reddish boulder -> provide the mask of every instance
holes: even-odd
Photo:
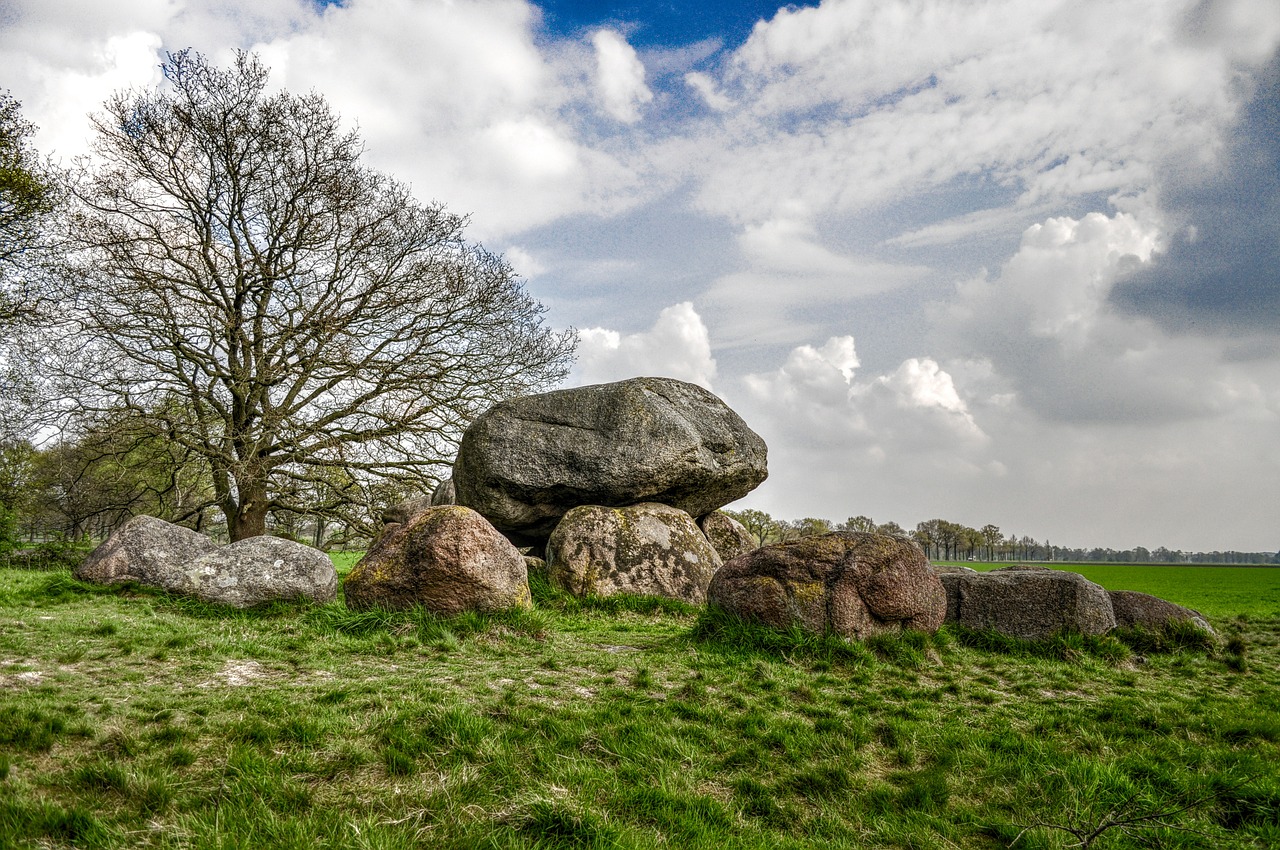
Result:
[[[1118,628],[1132,628],[1159,629],[1175,622],[1190,622],[1211,635],[1216,634],[1206,619],[1200,612],[1176,604],[1152,595],[1133,591],[1108,591]]]
[[[532,607],[524,557],[513,545],[478,513],[462,506],[439,506],[423,509],[401,524],[391,526],[347,576],[344,585],[347,607],[358,610],[371,608],[404,609],[420,606],[439,614],[454,615],[469,611],[490,611]]]
[[[909,629],[933,632],[942,624],[946,609],[946,596],[939,578],[930,570],[923,551],[911,541],[885,534],[850,532],[835,532],[756,549],[725,564],[712,579],[709,591],[710,602],[741,617],[781,629],[797,626],[817,634],[829,632],[860,639],[879,633]]]

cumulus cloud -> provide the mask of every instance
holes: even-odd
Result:
[[[707,74],[700,72],[690,72],[685,75],[684,79],[688,86],[692,88],[711,109],[718,111],[725,111],[734,105],[734,101],[719,90],[714,79]]]
[[[592,40],[596,57],[597,84],[602,105],[606,112],[621,123],[632,124],[640,120],[642,106],[653,101],[653,94],[645,82],[645,67],[626,39],[615,31],[604,29],[593,33]]]
[[[580,330],[577,361],[570,379],[572,384],[590,384],[614,381],[639,376],[671,377],[698,384],[710,390],[716,375],[716,361],[712,354],[708,330],[691,302],[684,302],[665,308],[649,330],[628,334],[597,327]]]

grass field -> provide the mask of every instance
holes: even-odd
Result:
[[[1062,827],[1097,828],[1110,813],[1129,827],[1104,829],[1093,847],[1256,848],[1280,846],[1280,618],[1217,616],[1222,645],[1147,645],[1140,656],[1116,639],[1066,638],[1036,647],[951,631],[853,644],[750,629],[678,604],[639,599],[578,602],[534,581],[536,611],[499,617],[354,614],[337,605],[237,613],[134,589],[96,589],[62,574],[0,570],[0,847],[332,848],[1064,848],[1079,841]]]
[[[1047,563],[1043,565],[1076,572],[1110,590],[1132,590],[1152,594],[1200,611],[1213,619],[1241,615],[1280,617],[1280,567],[1238,567],[1232,566]],[[1010,565],[1007,563],[947,562],[984,571]]]

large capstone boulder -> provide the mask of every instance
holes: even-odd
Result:
[[[930,570],[924,554],[916,544],[902,538],[875,533],[835,532],[759,548],[726,563],[715,575],[709,589],[709,602],[745,619],[783,630],[795,626],[816,634],[831,632],[858,640],[880,633],[909,629],[933,632],[943,623],[947,598],[938,577]]]
[[[660,503],[644,503],[626,507],[580,506],[568,511],[554,531],[547,544],[547,568],[551,583],[579,596],[608,596],[619,593],[655,595],[702,605],[706,599],[707,587],[722,561],[689,513]]]
[[[947,620],[971,629],[992,630],[1008,636],[1026,639],[1042,639],[1062,631],[1073,631],[1091,635],[1103,634],[1117,625],[1109,595],[1105,589],[1076,573],[1040,567],[1011,566],[983,573],[944,573],[940,577],[947,591]]]
[[[715,511],[698,519],[698,525],[720,557],[725,562],[758,548],[756,540],[744,526],[735,519],[720,511]]]
[[[149,516],[138,516],[130,519],[98,546],[74,572],[76,578],[88,582],[107,585],[129,580],[164,590],[177,590],[183,585],[183,570],[201,556],[219,548],[213,540],[192,530]]]
[[[766,444],[721,400],[703,388],[673,379],[644,377],[615,383],[567,389],[504,401],[480,416],[464,433],[454,468],[453,479],[458,503],[472,507],[515,539],[544,540],[571,508],[586,505],[621,507],[643,502],[660,502],[699,517],[738,499],[759,485],[767,475]]]
[[[206,553],[187,565],[181,572],[175,591],[208,602],[242,609],[273,601],[308,601],[324,603],[335,601],[338,582],[334,565],[326,554],[314,548],[291,540],[267,536],[258,536],[240,540]]]
[[[1206,619],[1200,612],[1176,604],[1152,595],[1133,591],[1108,591],[1118,628],[1141,628],[1151,630],[1158,630],[1178,622],[1188,622],[1211,635],[1217,634]]]
[[[420,606],[438,614],[454,615],[469,611],[490,612],[532,606],[524,557],[513,545],[477,512],[458,506],[436,506],[421,511],[402,524],[390,527],[346,577],[344,588],[347,607],[358,610],[378,608],[401,610]]]

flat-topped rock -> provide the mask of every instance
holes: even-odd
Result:
[[[1103,634],[1117,626],[1109,594],[1105,589],[1076,573],[1041,567],[1012,566],[986,572],[942,573],[940,578],[947,591],[947,621],[977,630],[990,629],[1005,635],[1026,639],[1042,639],[1065,630],[1092,635]]]

